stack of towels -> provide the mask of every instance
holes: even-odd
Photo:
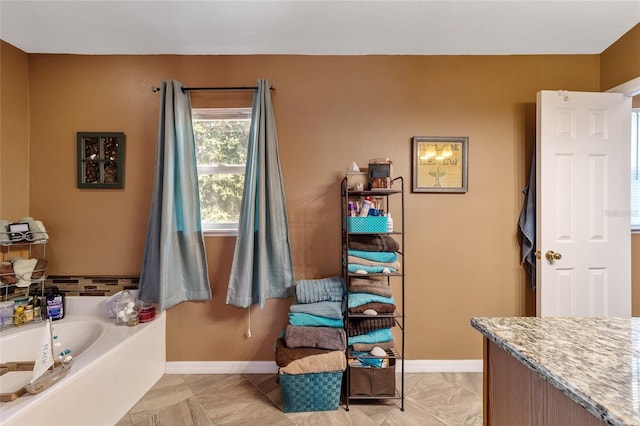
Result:
[[[28,225],[30,231],[25,236],[27,241],[32,242],[48,240],[49,236],[42,222],[35,220],[31,217],[26,217],[19,220],[17,223],[23,223]],[[8,244],[12,243],[11,234],[9,231],[9,226],[11,222],[7,220],[0,220],[0,244]]]
[[[283,337],[279,338],[276,344],[276,363],[280,368],[280,372],[286,374],[302,374],[341,371],[346,370],[346,361],[344,353],[346,346],[346,335],[343,322],[345,289],[344,280],[340,277],[332,277],[314,280],[299,280],[296,284],[296,295],[295,302],[290,306],[289,321]]]
[[[354,352],[371,352],[376,346],[386,351],[395,347],[391,329],[395,324],[395,319],[391,317],[378,317],[378,314],[393,314],[396,308],[389,284],[385,277],[375,276],[351,277],[348,290],[348,308],[350,313],[370,315],[370,318],[350,318],[348,326],[348,345]],[[367,275],[371,273],[383,273],[396,272],[400,270],[397,252],[399,248],[398,242],[388,235],[359,235],[350,237],[348,252],[348,271]],[[365,272],[359,272],[366,266]],[[370,270],[373,264],[374,270]]]

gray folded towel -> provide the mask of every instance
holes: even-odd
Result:
[[[306,347],[327,349],[344,351],[346,348],[346,334],[344,328],[328,327],[302,326],[296,326],[288,324],[286,328],[285,335],[285,342],[288,348],[293,348]]]

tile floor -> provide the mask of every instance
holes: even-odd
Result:
[[[482,425],[482,373],[406,373],[405,378],[405,412],[400,411],[400,400],[360,403],[351,402],[349,413],[340,405],[338,411],[284,413],[280,388],[273,374],[189,375],[165,375],[115,426],[160,425],[174,426],[191,425],[340,425],[375,426],[379,425],[426,426],[434,425],[457,426]]]

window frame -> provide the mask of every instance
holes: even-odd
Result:
[[[245,119],[250,121],[252,117],[252,107],[239,107],[237,108],[192,108],[192,120],[234,120]],[[202,175],[231,174],[240,174],[245,175],[246,169],[246,164],[217,164],[203,165],[197,164],[197,168],[198,178]],[[237,236],[238,232],[238,223],[206,222],[201,220],[201,225],[204,236]]]

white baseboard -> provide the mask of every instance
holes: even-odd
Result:
[[[165,374],[265,374],[276,373],[278,370],[276,363],[271,361],[249,361],[245,362],[229,361],[185,361],[181,362],[175,361],[166,363],[165,370]],[[470,360],[405,360],[405,372],[410,373],[451,372],[482,372],[483,366],[483,361],[472,359]],[[397,372],[401,371],[398,364]]]

